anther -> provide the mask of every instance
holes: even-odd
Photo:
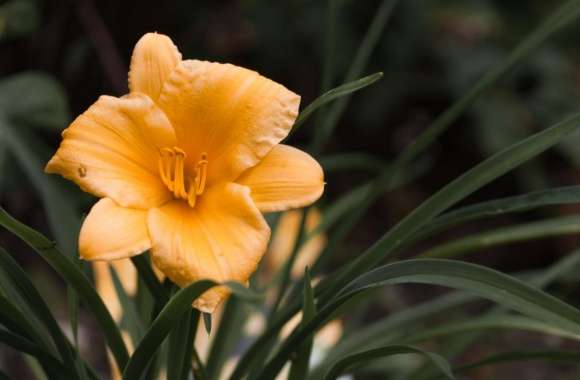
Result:
[[[163,182],[173,194],[175,198],[186,200],[191,207],[195,207],[197,197],[203,193],[205,189],[207,178],[207,153],[202,153],[200,159],[195,165],[193,178],[186,175],[185,161],[187,156],[183,150],[177,147],[171,148],[163,148],[159,150],[159,159],[158,163],[160,176]]]

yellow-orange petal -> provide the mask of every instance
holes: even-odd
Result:
[[[175,135],[172,127],[165,115],[147,96],[140,94],[133,94],[120,98],[103,96],[84,113],[77,118],[62,134],[63,140],[58,150],[44,169],[49,173],[57,173],[77,183],[82,189],[99,197],[109,197],[122,206],[147,209],[161,204],[171,198],[171,194],[161,180],[158,173],[158,146],[175,145]]]
[[[113,318],[117,322],[121,321],[123,312],[116,289],[115,288],[110,269],[111,267],[115,270],[126,293],[131,296],[135,295],[137,287],[137,274],[134,266],[130,259],[121,259],[107,262],[101,261],[93,262],[93,270],[96,290],[107,307]]]
[[[265,259],[265,268],[269,277],[273,277],[276,272],[280,271],[284,263],[290,256],[298,237],[301,218],[304,212],[303,210],[290,210],[282,214],[274,233]],[[326,244],[326,237],[322,234],[317,234],[310,237],[297,254],[294,264],[291,270],[292,277],[297,278],[304,274],[304,267],[312,265]],[[312,207],[307,212],[305,229],[307,233],[311,233],[319,226],[321,219],[321,215],[317,208]]]
[[[311,204],[322,195],[324,188],[324,175],[321,167],[316,160],[306,153],[298,149],[281,144],[274,147],[259,164],[243,173],[235,182],[247,186],[251,189],[251,196],[260,211],[265,212],[282,211]]]
[[[246,283],[265,252],[270,234],[270,229],[250,197],[248,188],[234,183],[229,183],[211,187],[200,198],[194,208],[189,207],[185,201],[173,201],[161,207],[149,211],[148,226],[153,245],[151,251],[153,263],[175,283],[182,287],[201,279],[209,279],[217,281],[226,281],[230,280]],[[211,289],[195,301],[193,306],[205,312],[212,312],[228,294],[227,288],[220,287]]]
[[[188,154],[188,165],[192,169],[202,153],[207,153],[208,165],[208,184],[224,181],[233,181],[245,170],[255,165],[277,144],[287,135],[297,116],[300,97],[279,84],[260,75],[256,72],[233,65],[189,60],[181,62],[172,73],[165,84],[158,102],[174,126],[180,145]]]
[[[130,92],[138,92],[146,94],[156,102],[158,98],[164,83],[177,64],[181,61],[181,54],[170,38],[166,35],[155,33],[146,33],[136,44],[132,55],[128,79]]]
[[[108,198],[103,198],[94,205],[82,225],[79,238],[79,253],[82,258],[88,260],[113,260],[135,256],[150,248],[151,243],[147,229],[147,210],[125,208],[118,205],[112,200]]]

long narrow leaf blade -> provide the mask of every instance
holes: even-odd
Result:
[[[325,289],[325,294],[334,294],[349,281],[373,267],[382,261],[393,256],[400,246],[442,212],[490,182],[548,149],[560,141],[580,125],[580,113],[532,136],[492,156],[448,184],[424,202],[388,232],[363,254],[350,264],[347,268],[331,279],[331,285]]]
[[[288,380],[302,380],[307,377],[314,336],[312,336],[301,344],[292,363]],[[303,294],[303,301],[302,320],[301,325],[305,325],[315,315],[316,309],[314,298],[314,293],[311,284],[311,280],[308,268],[305,268],[305,278]]]
[[[580,203],[580,186],[569,186],[532,192],[525,194],[487,201],[463,207],[444,214],[434,220],[422,230],[420,234],[421,238],[430,236],[448,227],[471,221],[513,213],[517,213],[529,211],[544,207],[558,205],[573,204]]]
[[[96,291],[86,276],[70,258],[62,254],[56,247],[55,243],[46,238],[45,236],[14,219],[0,207],[0,225],[16,235],[32,248],[60,274],[66,282],[76,290],[81,298],[92,312],[102,328],[112,353],[119,367],[123,369],[128,359],[128,353],[120,332],[106,307]]]
[[[580,311],[548,294],[503,273],[478,265],[457,261],[438,259],[414,259],[386,265],[369,272],[352,281],[335,296],[332,301],[322,308],[305,327],[295,330],[265,366],[258,379],[263,380],[270,379],[278,373],[295,347],[324,324],[337,308],[353,296],[364,290],[389,284],[418,283],[444,286],[469,291],[530,316],[541,320],[572,334],[580,334]]]
[[[171,298],[161,311],[135,350],[123,372],[123,380],[139,380],[146,369],[151,359],[171,330],[184,313],[191,308],[192,302],[206,291],[211,288],[219,284],[213,281],[207,280],[201,280],[181,289]],[[226,283],[222,285],[229,286],[232,291],[243,298],[252,299],[256,296],[249,290],[239,284],[230,286],[231,283]]]
[[[449,363],[441,356],[412,346],[398,345],[391,345],[362,351],[347,355],[337,361],[325,376],[324,380],[333,380],[349,368],[354,367],[359,367],[364,363],[388,356],[404,354],[418,354],[422,355],[427,359],[448,379],[455,379],[452,373]]]
[[[293,127],[292,131],[296,131],[299,127],[303,125],[315,111],[336,99],[352,93],[371,85],[383,77],[383,73],[379,72],[344,84],[326,92],[311,103],[300,113]]]

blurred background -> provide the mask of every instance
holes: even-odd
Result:
[[[170,35],[185,57],[226,62],[251,68],[301,94],[303,108],[320,94],[324,51],[326,1],[318,0],[159,1],[147,0],[0,0],[0,203],[11,215],[54,238],[65,251],[74,254],[81,212],[87,213],[94,200],[71,184],[41,171],[60,141],[60,132],[102,94],[119,96],[127,92],[127,72],[133,46],[143,33],[154,31]],[[375,177],[440,113],[461,95],[555,9],[558,2],[535,0],[522,1],[480,0],[407,0],[398,2],[363,75],[384,71],[384,79],[354,95],[332,136],[318,157],[326,170],[326,193],[320,204],[321,209],[345,193]],[[552,37],[465,113],[422,158],[413,181],[383,196],[331,257],[328,271],[350,260],[379,238],[386,230],[442,186],[493,153],[578,111],[580,91],[580,26],[577,22]],[[580,136],[572,136],[563,144],[491,184],[467,200],[464,204],[556,186],[575,185],[580,177]],[[578,236],[568,235],[475,252],[468,259],[507,272],[520,272],[545,267],[578,246]],[[376,0],[338,0],[337,43],[332,87],[341,84],[369,24],[381,2]],[[27,269],[63,324],[67,324],[66,288],[50,268],[8,232],[0,229],[0,241]],[[552,379],[575,375],[569,367],[537,363],[507,365],[469,374],[472,379]],[[477,231],[553,216],[577,213],[580,209],[570,206],[506,217],[455,228],[432,239],[430,243],[450,240]],[[106,354],[95,324],[81,309],[80,334],[86,356],[105,374],[107,370]],[[464,354],[474,355],[510,344],[543,345],[541,335],[498,333]],[[0,346],[0,365],[17,379],[31,378],[20,354]],[[437,296],[439,289],[410,286],[398,290],[403,304],[411,304]],[[312,118],[290,140],[291,145],[304,146],[311,140],[316,118]],[[379,300],[365,319],[383,316],[396,307]],[[552,290],[570,296],[579,289],[564,280]],[[405,251],[410,258],[426,247],[422,245]],[[577,296],[566,300],[579,303]]]

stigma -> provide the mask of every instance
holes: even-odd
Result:
[[[162,148],[159,152],[160,157],[158,162],[160,175],[163,182],[173,194],[175,198],[186,200],[190,207],[194,207],[197,199],[205,190],[207,175],[207,153],[202,153],[199,160],[195,165],[193,177],[187,174],[185,165],[186,153],[181,149],[177,147],[171,148]]]

